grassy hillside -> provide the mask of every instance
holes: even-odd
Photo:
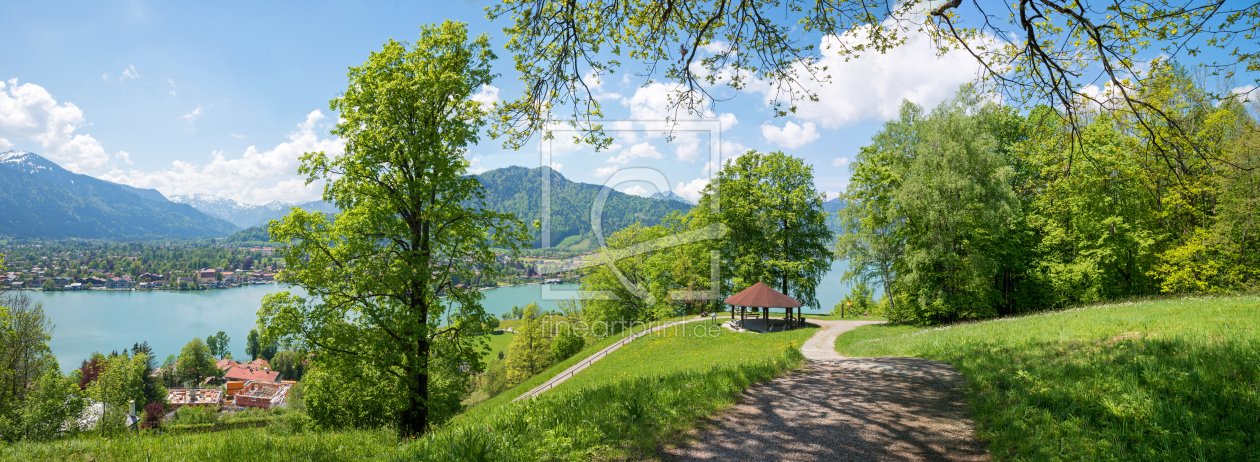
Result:
[[[1260,297],[1250,296],[1171,299],[1107,304],[1037,315],[927,329],[908,326],[865,326],[840,336],[835,346],[841,354],[853,356],[914,356],[943,361],[956,367],[968,379],[967,394],[980,436],[989,441],[992,455],[1001,460],[1260,460]]]
[[[660,441],[674,439],[701,420],[734,403],[749,385],[770,379],[800,364],[801,356],[795,346],[814,329],[761,335],[733,333],[721,328],[715,337],[697,337],[691,328],[637,340],[601,361],[617,367],[641,363],[640,374],[617,376],[607,367],[589,369],[595,380],[551,390],[533,401],[486,403],[425,437],[400,442],[387,430],[352,430],[321,432],[292,432],[284,423],[258,429],[241,429],[205,434],[73,439],[44,444],[22,443],[0,449],[1,460],[285,461],[398,460],[473,461],[484,460],[599,460],[653,457]],[[531,386],[522,383],[516,396]]]
[[[558,386],[557,391],[593,388],[608,384],[644,377],[661,376],[683,372],[737,365],[761,360],[768,354],[791,348],[797,349],[816,332],[816,328],[805,328],[774,334],[736,333],[719,326],[725,319],[705,321],[688,324],[646,336],[627,345]]]

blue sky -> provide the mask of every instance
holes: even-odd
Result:
[[[472,31],[488,33],[501,58],[496,65],[500,76],[482,98],[515,99],[521,88],[507,52],[502,49],[504,19],[492,24],[483,14],[488,2],[220,2],[192,5],[184,2],[104,1],[100,2],[6,2],[0,5],[0,25],[5,31],[0,64],[0,150],[15,149],[39,153],[74,171],[136,186],[155,188],[167,195],[205,193],[257,204],[278,200],[288,202],[318,199],[318,188],[304,186],[296,175],[297,157],[309,150],[339,151],[342,144],[327,133],[336,118],[327,103],[346,87],[346,67],[361,64],[388,39],[412,40],[420,25],[450,19],[468,22]],[[937,57],[924,39],[912,37],[909,44],[884,55],[870,55],[849,63],[830,62],[832,82],[818,89],[821,102],[803,105],[795,117],[775,118],[767,107],[764,89],[751,88],[718,105],[693,135],[683,135],[670,144],[651,124],[629,124],[630,130],[618,132],[614,151],[595,153],[581,146],[555,146],[551,160],[562,174],[577,182],[605,183],[616,169],[645,166],[659,172],[673,191],[693,199],[708,178],[710,161],[747,150],[783,150],[814,165],[818,189],[835,193],[847,185],[848,162],[906,99],[931,107],[975,77],[976,63],[960,53]],[[667,84],[644,86],[626,70],[604,79],[601,90],[608,119],[658,120],[664,116]],[[470,150],[475,171],[518,165],[534,168],[541,163],[538,145],[516,151],[503,149],[501,140],[485,138]],[[656,191],[647,182],[617,184],[616,188],[645,196]]]

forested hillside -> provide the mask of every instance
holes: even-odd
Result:
[[[486,191],[486,202],[493,211],[511,213],[528,224],[542,219],[540,200],[542,196],[542,176],[544,170],[550,174],[550,241],[553,246],[572,236],[589,235],[592,231],[591,219],[592,207],[603,186],[584,183],[572,182],[559,173],[547,167],[529,169],[516,166],[486,172],[478,176]],[[668,214],[675,211],[685,214],[692,207],[688,204],[672,200],[662,200],[639,197],[611,190],[603,207],[602,220],[602,234],[607,236],[638,221],[649,226],[657,224]],[[541,238],[537,230],[533,230],[535,247],[541,246]]]
[[[843,196],[841,254],[853,262],[857,279],[876,282],[887,290],[891,319],[927,323],[1002,315],[1132,296],[1192,292],[1207,293],[1257,289],[1260,285],[1260,158],[1254,148],[1260,140],[1255,110],[1239,98],[1213,99],[1182,68],[1172,67],[1159,73],[1135,91],[1152,106],[1135,113],[1128,106],[1106,110],[1082,104],[1092,120],[1073,137],[1073,129],[1055,108],[1039,107],[1026,113],[996,105],[965,91],[929,112],[909,102],[857,157],[848,189]],[[1152,115],[1161,110],[1169,120]]]
[[[226,235],[237,228],[233,224],[208,216],[188,205],[170,202],[157,191],[134,188],[67,171],[54,163],[32,153],[11,151],[0,154],[0,234],[19,237],[74,238],[136,238],[175,237],[182,238]]]

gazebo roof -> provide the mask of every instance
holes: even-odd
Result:
[[[725,303],[734,306],[772,308],[796,308],[801,306],[800,302],[777,291],[761,282],[759,282],[754,285],[724,300]]]

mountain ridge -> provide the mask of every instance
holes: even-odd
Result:
[[[190,206],[169,201],[159,191],[123,185],[71,172],[35,153],[11,150],[0,154],[0,234],[22,237],[50,238],[109,238],[174,237],[181,238],[223,236],[236,230],[237,226],[207,215]]]
[[[331,204],[320,201],[311,201],[291,203],[276,201],[261,205],[244,204],[235,200],[207,194],[199,194],[174,195],[169,199],[174,202],[187,204],[206,214],[232,223],[242,228],[248,228],[265,224],[272,220],[281,218],[293,207],[298,207],[308,211],[315,211],[327,213],[336,212],[336,208]]]

